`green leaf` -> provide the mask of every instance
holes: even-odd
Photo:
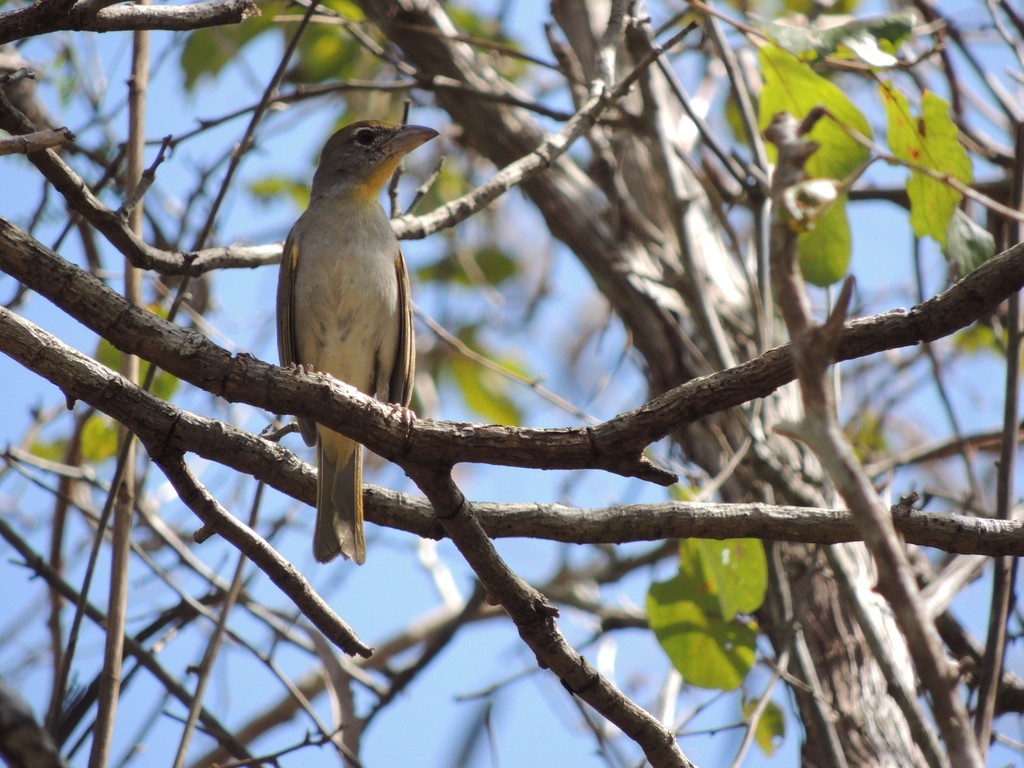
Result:
[[[817,219],[812,229],[800,237],[798,243],[799,263],[805,280],[814,285],[825,287],[843,279],[848,272],[852,250],[852,238],[846,208],[847,195],[843,195],[827,207]]]
[[[697,487],[693,485],[684,485],[680,483],[676,483],[668,487],[669,495],[673,500],[690,502],[693,501],[700,501]]]
[[[971,183],[972,175],[970,159],[959,139],[959,131],[949,116],[949,103],[928,90],[923,94],[920,117],[911,113],[908,99],[890,83],[882,83],[879,91],[885,106],[888,123],[888,143],[893,154],[901,160],[956,179],[966,185]],[[911,222],[917,237],[928,235],[945,247],[948,227],[961,198],[961,194],[947,184],[913,170],[907,188],[911,206]]]
[[[261,6],[261,15],[252,17],[239,24],[203,28],[190,33],[181,50],[180,64],[184,75],[184,86],[190,92],[203,77],[217,75],[227,64],[233,60],[243,47],[261,34],[276,27],[273,17],[286,8],[285,2],[267,2]]]
[[[859,458],[868,461],[889,451],[889,446],[881,416],[877,413],[861,409],[846,426],[845,431]]]
[[[81,447],[83,460],[87,462],[98,463],[114,456],[117,450],[117,428],[113,420],[103,414],[93,414],[83,426],[81,438]]]
[[[503,25],[492,15],[479,13],[465,8],[460,8],[453,4],[449,4],[447,10],[449,16],[462,33],[472,37],[491,41],[509,49],[513,53],[519,50],[518,42],[504,35],[502,31]],[[498,47],[489,52],[489,57],[499,73],[503,78],[514,82],[527,71],[527,65],[521,57],[509,54],[503,54]]]
[[[671,661],[687,683],[704,688],[723,690],[733,690],[741,684],[754,663],[756,632],[753,626],[735,620],[725,621],[693,598],[701,595],[700,586],[682,572],[670,581],[652,583],[647,596],[647,610],[650,627]]]
[[[1001,358],[1005,358],[1005,345],[997,337],[991,326],[977,322],[953,335],[953,340],[956,350],[971,354],[976,354],[982,352],[991,353]]]
[[[267,206],[283,198],[288,198],[300,209],[304,209],[308,205],[309,195],[309,190],[306,184],[298,180],[282,176],[268,176],[249,183],[249,190],[258,202]]]
[[[767,568],[763,544],[757,539],[734,539],[722,540],[700,539],[685,539],[680,542],[680,570],[689,572],[691,578],[702,572],[701,588],[715,600],[715,606],[722,619],[731,620],[740,612],[751,613],[759,608],[763,602],[767,585]],[[692,565],[697,562],[701,565],[699,570]]]
[[[960,208],[956,208],[947,228],[944,253],[956,266],[960,275],[965,275],[982,265],[995,254],[995,242],[991,233],[979,225]]]
[[[159,369],[149,391],[155,396],[164,400],[169,400],[174,394],[180,384],[180,379],[165,371]],[[95,359],[113,371],[120,371],[122,353],[114,347],[105,339],[101,338],[97,348]],[[150,362],[145,360],[140,360],[139,373],[139,382],[143,382],[148,374]],[[163,308],[155,305],[150,305],[147,309],[151,311],[156,310],[154,313],[166,320],[167,314]]]
[[[45,442],[34,442],[30,447],[30,453],[33,455],[48,461],[61,462],[65,461],[67,453],[68,441],[64,438],[59,438],[54,440]]]
[[[480,249],[475,254],[474,260],[488,283],[492,286],[496,286],[516,276],[519,272],[519,264],[504,251],[496,247],[489,246]]]
[[[365,16],[358,4],[349,0],[322,0],[322,5],[327,7],[335,11],[340,15],[350,21],[359,23],[365,21]]]
[[[754,733],[756,742],[764,753],[768,756],[773,756],[785,735],[785,717],[783,711],[773,702],[769,701],[765,706],[755,727]],[[744,721],[748,722],[751,715],[758,704],[757,700],[751,700],[743,703],[743,711]]]
[[[522,413],[506,392],[510,381],[498,373],[483,367],[479,364],[458,354],[451,359],[450,371],[457,384],[468,407],[482,417],[492,423],[509,426],[519,426],[522,421]]]
[[[421,282],[442,281],[470,287],[477,286],[483,281],[492,286],[496,286],[519,274],[518,262],[501,249],[491,246],[486,246],[471,254],[467,254],[463,258],[472,260],[471,268],[474,274],[467,273],[467,265],[452,252],[445,253],[440,259],[417,270],[417,280]]]
[[[325,24],[310,24],[298,45],[295,67],[288,74],[288,81],[303,83],[317,83],[329,80],[345,80],[353,77],[361,57],[361,46],[339,27]]]
[[[469,192],[474,186],[467,181],[465,176],[454,167],[457,164],[450,162],[445,162],[442,166],[439,174],[418,206],[420,210],[433,210],[450,201],[458,198]],[[484,209],[478,215],[489,216],[489,211]]]
[[[867,137],[873,136],[870,125],[864,116],[837,86],[814,72],[810,66],[790,53],[771,45],[764,45],[759,52],[759,59],[764,82],[759,107],[759,126],[763,131],[776,113],[785,112],[802,119],[814,108],[820,105],[826,107],[839,123]],[[845,133],[836,120],[826,117],[817,122],[808,136],[821,146],[808,160],[805,167],[808,175],[813,178],[844,179],[867,160],[869,152]],[[775,157],[775,147],[769,147],[769,152]]]
[[[818,0],[782,0],[782,6],[787,12],[807,16],[822,9],[822,3]],[[827,9],[830,14],[851,14],[859,4],[859,0],[836,0],[827,4]],[[738,0],[736,7],[749,14],[752,10],[745,0]],[[762,17],[768,17],[772,14],[762,13]]]

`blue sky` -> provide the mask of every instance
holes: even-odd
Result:
[[[368,765],[395,765],[415,751],[442,767],[481,699],[459,700],[508,679],[493,696],[495,758],[482,746],[474,765],[598,766],[593,737],[580,728],[578,711],[551,676],[540,671],[508,621],[493,621],[468,628],[367,733],[364,756]],[[419,561],[415,537],[370,526],[370,559],[364,567],[315,565],[307,548],[312,510],[271,491],[263,503],[265,531],[278,516],[304,521],[274,541],[369,644],[380,643],[414,617],[432,611],[442,602]],[[273,172],[308,175],[320,144],[341,111],[338,103],[320,102],[273,115],[264,126],[221,215],[217,243],[280,241],[299,211],[289,204],[258,205],[239,190]],[[540,306],[535,329],[513,340],[491,339],[506,355],[528,361],[534,374],[551,374],[545,385],[573,400],[575,382],[560,373],[564,346],[589,308],[590,279],[563,247],[550,243],[536,214],[513,192],[502,202],[503,217],[518,236],[510,249],[524,260],[552,254],[555,295]],[[251,103],[280,55],[279,39],[265,40],[246,50],[246,65],[183,95],[175,57],[161,54],[174,44],[172,35],[154,35],[157,64],[148,115],[150,137],[189,130],[196,121]],[[575,474],[475,467],[458,469],[457,478],[469,498],[493,501],[562,501],[592,505],[665,499],[665,490],[592,472]],[[881,296],[871,312],[913,303],[906,290],[909,260],[891,255],[908,251],[911,235],[904,214],[889,205],[856,206],[851,213],[855,232],[852,271],[864,296]],[[275,268],[215,275],[216,307],[209,317],[218,343],[274,361],[273,300]],[[647,633],[626,629],[587,652],[595,663],[613,659],[609,673],[642,703],[652,700],[669,666]],[[240,723],[282,692],[279,684],[245,653],[228,648],[207,700],[230,723]],[[213,130],[204,141],[186,144],[160,168],[159,193],[146,202],[172,211],[182,205],[198,166],[204,166],[243,134],[245,117]],[[613,373],[611,385],[585,409],[602,419],[640,403],[646,397],[642,372],[633,361],[610,368],[625,335],[614,321],[600,344],[588,349],[582,364]],[[4,357],[0,360],[7,406],[0,414],[0,440],[16,444],[28,429],[30,408],[60,406],[61,393]],[[969,430],[998,425],[1001,366],[981,358],[952,372],[950,386]],[[22,633],[0,647],[0,668],[41,712],[49,682],[45,673],[26,671],[47,640],[41,633]],[[49,495],[9,472],[0,481],[0,513],[19,521],[42,550],[48,533],[31,522],[50,507]],[[128,35],[76,36],[81,56],[111,83],[110,109],[118,105],[128,62]],[[19,158],[2,158],[0,215],[23,223],[38,204],[35,171]],[[433,316],[462,311],[503,326],[514,319],[505,306],[467,292],[450,295],[428,286],[414,295],[422,310]],[[498,548],[519,573],[536,581],[551,576],[562,557],[580,557],[575,548],[528,541],[501,541]],[[25,316],[84,352],[93,352],[97,340],[37,296],[21,309]],[[254,489],[251,479],[228,476],[197,460],[191,465],[225,505],[241,518],[247,516]],[[19,585],[6,602],[4,618],[32,614],[44,591],[10,556],[0,559],[0,583]],[[158,692],[143,673],[123,699],[116,753],[127,748],[136,727],[150,714]],[[167,591],[137,562],[133,569],[131,624],[136,630],[171,600]],[[257,432],[266,424],[268,415],[186,390],[175,402]],[[729,726],[737,717],[736,698],[689,690],[679,704],[682,713],[709,701],[689,730]],[[701,766],[719,765],[731,760],[742,734],[726,730],[718,734],[683,738],[683,751]],[[43,96],[87,145],[99,129],[77,102],[61,108],[53,73],[42,71]],[[160,660],[186,678],[185,668],[199,659],[206,637],[195,634],[170,641]],[[669,576],[669,565],[632,575],[611,597],[641,607],[650,580]],[[747,766],[795,765],[800,725],[789,711],[787,737],[774,760],[752,751]],[[511,24],[517,35],[543,52],[541,22],[526,3],[514,3]],[[984,633],[987,579],[970,586],[960,616],[974,632]],[[525,404],[531,426],[574,424],[572,417],[532,398],[525,390],[515,396]],[[471,574],[450,544],[441,542],[437,550],[463,596],[471,590]],[[419,415],[454,420],[478,420],[453,392],[442,391],[437,411]],[[593,630],[587,615],[565,608],[561,625],[572,643],[585,643]],[[196,549],[205,562],[225,576],[233,566],[232,551],[215,540]],[[442,247],[436,238],[403,244],[412,270],[433,260]],[[101,634],[88,631],[78,657],[85,680],[102,657]],[[373,465],[369,481],[411,492],[413,486],[396,467]],[[906,419],[935,423],[935,393],[923,386]],[[272,750],[300,739],[305,723],[270,734],[254,748]],[[444,135],[410,169],[417,182],[432,166],[432,153],[458,151]],[[181,504],[167,503],[161,513],[187,537],[196,524]],[[286,610],[287,604],[267,580],[256,575],[250,584],[254,595]],[[70,578],[80,577],[86,530],[80,525],[71,541]],[[281,761],[285,765],[334,765],[331,754],[306,750]],[[282,666],[292,675],[310,670],[316,660],[292,650],[281,655]],[[176,744],[177,726],[160,727],[168,743],[151,742],[138,765]],[[24,56],[44,62],[52,58],[52,40],[34,40],[23,48]],[[933,248],[924,256],[933,284],[940,283],[946,266]],[[412,121],[445,128],[446,118],[434,109],[415,110]],[[263,629],[236,615],[238,629],[269,645]],[[760,693],[767,679],[763,666],[749,680],[748,695]],[[73,261],[82,257],[74,234],[60,252]],[[167,484],[153,476],[150,487],[158,499],[170,498]],[[15,288],[10,279],[0,277],[0,298],[6,301]],[[39,232],[44,243],[63,222],[50,220]],[[173,575],[187,588],[200,589],[194,578],[178,570]],[[286,445],[310,459],[310,453],[294,435]],[[788,710],[788,697],[780,687],[773,699]],[[106,250],[106,267],[117,270],[116,254]],[[46,434],[67,430],[66,416]],[[323,696],[316,706],[322,717],[329,717]],[[878,169],[880,179],[897,171]]]

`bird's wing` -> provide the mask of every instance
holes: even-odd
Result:
[[[299,249],[294,227],[285,241],[279,273],[277,296],[277,336],[280,361],[283,367],[303,362],[297,359],[298,348],[295,324],[294,285],[299,256]],[[305,443],[312,446],[316,443],[316,424],[309,419],[297,418],[299,429]]]
[[[280,268],[277,295],[277,336],[280,361],[283,366],[291,365],[299,362],[296,358],[296,348],[295,329],[293,321],[294,303],[294,283],[299,255],[299,249],[292,230],[285,241]]]
[[[409,278],[404,258],[400,248],[395,263],[398,288],[398,314],[399,330],[395,361],[389,385],[389,401],[408,407],[411,400],[415,367],[415,351],[412,306],[410,294]]]

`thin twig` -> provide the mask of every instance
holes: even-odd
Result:
[[[101,672],[97,714],[89,760],[90,768],[104,768],[110,763],[110,749],[121,684],[123,648],[128,602],[128,588],[134,504],[136,488],[134,435],[122,428],[118,433],[118,465],[113,473],[117,479],[110,488],[114,511],[111,546],[110,583],[108,599],[108,625],[105,637],[104,664]],[[126,196],[130,199],[141,185],[144,161],[146,99],[149,81],[149,32],[142,30],[133,33],[132,68],[128,84],[128,129],[126,179]],[[141,273],[125,258],[124,293],[127,302],[137,306],[141,305]],[[122,353],[120,365],[122,373],[131,384],[138,383],[140,370],[139,357],[129,353]],[[143,212],[140,202],[128,216],[128,225],[137,237],[142,237]],[[97,529],[96,538],[101,541],[106,534],[105,525]],[[150,0],[140,0],[140,6],[147,6]]]
[[[642,74],[665,52],[681,40],[690,30],[685,28],[660,45],[652,45],[651,49],[624,78],[609,90],[591,96],[558,133],[548,135],[535,150],[502,168],[490,180],[469,193],[440,207],[429,214],[417,217],[403,216],[393,221],[396,232],[400,238],[421,239],[437,231],[454,226],[488,205],[507,191],[523,183],[550,166],[586,131],[595,124],[603,110],[623,97]]]
[[[244,554],[239,552],[230,587],[226,595],[212,635],[197,670],[197,683],[172,768],[184,768],[185,762],[191,741],[198,723],[206,688],[211,677],[213,665],[221,647],[227,627],[229,616],[237,601],[242,588],[245,568],[248,561]],[[251,507],[248,525],[254,529],[265,485],[261,482],[257,484]]]

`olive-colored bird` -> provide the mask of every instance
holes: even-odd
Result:
[[[284,247],[277,293],[278,348],[282,365],[296,364],[329,374],[382,401],[409,406],[414,372],[413,324],[406,265],[388,217],[379,201],[380,192],[405,154],[439,134],[429,127],[362,120],[337,131],[326,143],[313,178],[309,206],[290,231]],[[305,443],[317,446],[318,481],[317,512],[313,549],[316,560],[327,563],[340,553],[360,564],[365,560],[362,496],[362,449],[356,442],[301,417],[298,425]]]

